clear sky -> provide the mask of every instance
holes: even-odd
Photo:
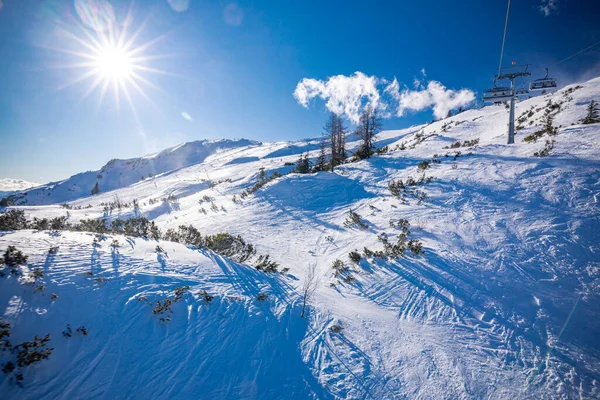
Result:
[[[352,120],[352,107],[379,99],[389,117],[383,122],[386,129],[400,128],[429,120],[453,107],[480,105],[480,92],[490,86],[499,61],[507,1],[470,0],[451,2],[444,0],[405,1],[241,0],[237,1],[179,0],[144,0],[130,1],[78,0],[72,1],[0,0],[0,177],[18,178],[42,183],[103,166],[109,159],[136,157],[186,141],[219,138],[246,138],[269,142],[319,136],[329,108],[343,110],[346,118]],[[542,68],[558,61],[600,40],[600,0],[513,0],[511,9],[503,63],[531,63],[533,75],[544,75]],[[600,75],[600,45],[549,70],[563,85]],[[102,44],[111,32],[133,42],[126,52],[117,42]],[[113,87],[119,79],[122,83],[116,91]]]

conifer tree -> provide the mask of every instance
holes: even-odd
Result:
[[[597,103],[592,99],[590,103],[587,108],[587,115],[582,121],[583,124],[589,124],[596,123],[600,122],[600,118],[599,113],[597,106]]]
[[[91,191],[91,195],[96,195],[101,192],[100,191],[100,190],[98,182],[97,181],[95,185]]]
[[[305,174],[310,172],[310,162],[308,158],[308,151],[305,155],[301,153],[296,165],[295,169],[297,173]]]
[[[320,150],[314,167],[314,171],[316,172],[326,170],[327,159],[326,158],[326,136],[323,134],[321,138]]]

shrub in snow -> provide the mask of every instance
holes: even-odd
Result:
[[[226,233],[219,233],[219,234],[205,237],[205,243],[207,248],[219,254],[232,258],[241,263],[247,260],[256,254],[256,250],[252,244],[246,243],[240,235],[236,236]]]
[[[350,209],[348,212],[348,216],[347,216],[345,221],[344,222],[344,226],[349,227],[357,227],[361,229],[367,229],[368,227],[362,220],[362,219],[359,214]]]
[[[88,331],[86,327],[84,326],[82,326],[76,329],[78,330],[75,330],[85,336],[89,335],[88,334]]]
[[[421,242],[421,241],[412,239],[408,242],[407,246],[415,255],[424,254],[423,246]]]
[[[214,296],[209,294],[206,290],[202,290],[202,292],[200,293],[202,297],[205,302],[206,303],[210,303],[214,298]]]
[[[373,257],[373,251],[372,251],[366,247],[364,247],[363,252],[364,256],[367,258],[371,257],[372,255]]]
[[[23,210],[10,210],[0,215],[0,231],[28,229],[28,223],[27,219]]]
[[[48,358],[54,349],[45,347],[50,340],[50,334],[46,334],[42,339],[36,335],[32,342],[24,342],[15,346],[14,345],[14,350],[18,350],[17,359],[17,363],[18,367],[28,366]]]
[[[43,294],[45,293],[46,287],[44,284],[39,284],[41,285],[38,285],[34,288],[33,293],[40,292]]]
[[[269,260],[270,256],[269,255],[263,256],[264,255],[259,255],[257,262],[256,269],[264,272],[270,273],[274,273],[277,272],[278,263],[274,261]]]
[[[538,152],[534,152],[533,156],[540,157],[544,157],[548,156],[553,148],[554,148],[555,140],[546,140],[545,148]]]
[[[240,195],[241,199],[244,199],[251,194],[252,194],[269,182],[282,176],[282,174],[277,171],[274,171],[270,177],[257,182],[254,186],[243,191]]]
[[[334,324],[329,328],[330,332],[334,333],[338,333],[342,331],[344,329],[341,325],[337,324]]]
[[[212,202],[216,199],[215,198],[207,195],[204,195],[203,197],[199,199],[198,203],[201,204],[203,204],[205,202]]]
[[[8,247],[3,256],[4,264],[10,267],[16,267],[16,266],[25,264],[27,262],[28,256],[25,255],[19,250],[14,246],[8,246]],[[16,270],[13,269],[13,273],[16,273]]]
[[[0,348],[5,349],[11,347],[11,343],[4,339],[10,337],[10,332],[11,324],[2,320],[2,318],[0,318]]]
[[[268,294],[264,293],[259,293],[257,296],[257,300],[262,302],[263,301],[267,300],[269,296]]]
[[[422,160],[418,165],[418,169],[419,171],[423,171],[429,168],[430,168],[430,163],[426,160]]]
[[[356,250],[355,251],[351,251],[349,254],[349,259],[353,262],[358,264],[360,261],[362,257],[360,253]]]
[[[43,275],[43,271],[41,268],[37,267],[38,268],[34,268],[33,272],[32,270],[32,275],[35,280],[43,278],[44,274]]]
[[[153,314],[162,314],[166,312],[172,312],[171,307],[173,304],[182,300],[184,294],[189,290],[189,286],[184,286],[174,288],[174,297],[172,298],[167,297],[163,300],[158,300],[155,305],[155,308],[152,310]],[[137,299],[139,302],[143,301],[148,302],[147,298],[143,296]]]
[[[4,366],[2,370],[3,373],[6,374],[12,373],[15,369],[16,367],[13,363],[9,361]]]
[[[48,230],[49,226],[49,222],[47,218],[41,218],[41,219],[34,217],[30,227],[35,230],[41,231],[44,230]]]
[[[62,332],[63,336],[67,338],[72,337],[72,330],[69,323],[68,325],[67,323],[66,329]]]

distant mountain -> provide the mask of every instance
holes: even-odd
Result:
[[[2,178],[0,181],[0,197],[6,196],[14,192],[23,190],[40,185],[37,183],[31,182],[19,179],[6,178]]]
[[[99,170],[80,173],[62,181],[48,183],[31,190],[23,190],[36,184],[9,191],[21,190],[12,194],[9,203],[19,205],[43,205],[60,203],[88,196],[97,183],[101,193],[129,186],[145,179],[170,171],[202,162],[209,156],[223,150],[227,150],[240,147],[257,146],[262,143],[250,140],[241,139],[237,140],[202,140],[184,143],[157,153],[137,158],[125,159],[113,159]]]

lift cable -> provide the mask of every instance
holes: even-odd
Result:
[[[505,41],[509,16],[509,15],[511,0],[509,0],[507,10],[503,38],[502,45],[500,57],[500,61],[498,71],[498,75],[500,75],[501,71],[503,55],[505,45]]]
[[[600,44],[600,41],[598,41],[590,46],[573,54],[566,58],[558,62],[548,66],[548,68],[558,65],[580,54]]]

